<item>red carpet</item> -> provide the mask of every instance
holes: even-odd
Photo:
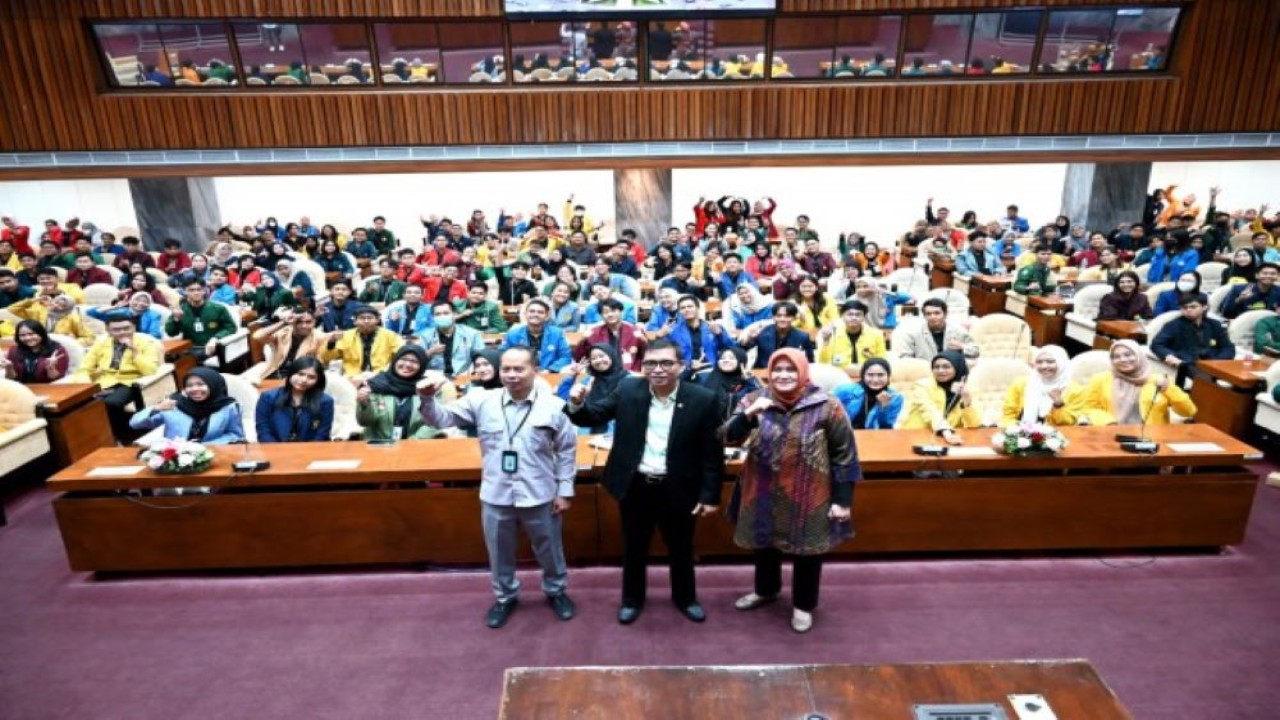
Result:
[[[678,616],[665,597],[665,572],[652,570],[650,604],[636,626],[620,627],[613,620],[620,580],[615,568],[575,569],[570,580],[580,617],[559,624],[540,596],[533,573],[525,574],[525,602],[504,631],[490,631],[481,622],[490,600],[486,573],[394,572],[133,578],[102,581],[68,571],[46,494],[34,492],[10,505],[10,525],[0,531],[0,716],[8,720],[66,718],[493,718],[498,706],[503,668],[516,665],[859,663],[1081,657],[1090,659],[1138,718],[1255,718],[1273,715],[1276,661],[1280,659],[1280,492],[1261,485],[1246,544],[1220,555],[1004,560],[866,562],[828,566],[815,631],[804,637],[789,631],[785,603],[748,614],[733,611],[731,601],[750,586],[749,568],[723,566],[700,569],[701,596],[711,618],[699,627]]]

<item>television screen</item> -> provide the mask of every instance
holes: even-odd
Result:
[[[653,13],[667,14],[731,12],[771,12],[775,10],[777,0],[505,0],[505,9],[508,14],[524,14],[553,15],[581,14],[586,15]]]

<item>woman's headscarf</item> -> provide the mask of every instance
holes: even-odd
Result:
[[[46,329],[50,331],[55,331],[58,322],[75,312],[76,308],[76,302],[74,298],[64,293],[55,296],[48,307],[45,325]]]
[[[779,404],[788,409],[801,399],[808,389],[810,384],[809,362],[803,352],[795,348],[784,348],[776,351],[769,357],[768,368],[770,374],[769,385],[769,391],[771,395]],[[790,361],[796,368],[798,377],[796,387],[790,391],[783,393],[773,386],[772,373],[777,363],[784,359]]]
[[[601,398],[609,395],[628,374],[626,369],[617,350],[607,343],[591,344],[586,357],[588,362],[587,369],[593,379],[590,394]],[[594,350],[600,350],[610,357],[610,368],[602,372],[596,370],[590,364],[590,353]]]
[[[372,392],[379,395],[387,395],[396,398],[393,417],[395,427],[401,428],[403,436],[407,437],[412,423],[416,404],[413,400],[417,394],[417,384],[427,370],[429,359],[424,349],[415,345],[405,345],[395,353],[387,369],[371,377],[367,384]],[[402,376],[396,373],[396,363],[406,355],[414,355],[419,363],[419,369],[416,374],[409,376]]]
[[[1228,278],[1241,278],[1250,283],[1255,283],[1258,264],[1257,260],[1254,254],[1251,250],[1245,249],[1249,262],[1245,265],[1238,265],[1235,261],[1235,256],[1241,251],[1238,249],[1233,253],[1231,262],[1228,269]]]
[[[179,411],[193,419],[187,439],[198,442],[203,440],[208,428],[208,420],[212,415],[236,402],[228,393],[227,385],[220,373],[210,367],[198,366],[187,373],[187,378],[196,377],[203,381],[208,388],[210,395],[202,402],[194,401],[184,393],[180,392],[172,396]]]
[[[494,389],[501,388],[502,384],[499,372],[501,361],[501,351],[493,348],[486,348],[473,354],[472,358],[473,362],[477,358],[483,358],[493,367],[494,371],[493,376],[490,380],[482,381],[477,381],[473,375],[472,384],[477,385],[485,389]]]
[[[727,352],[732,354],[738,362],[738,366],[735,371],[726,373],[719,366],[719,357],[709,372],[704,385],[709,388],[728,396],[732,396],[743,383],[746,375],[748,358],[745,349],[735,346],[721,350],[721,356]]]
[[[733,303],[747,313],[754,314],[762,311],[768,308],[772,307],[773,303],[771,299],[766,299],[757,287],[752,283],[745,283],[735,288]],[[737,294],[740,288],[746,288],[751,298],[744,304]]]
[[[891,379],[892,375],[892,370],[888,361],[882,358],[872,358],[862,364],[861,371],[864,377],[867,369],[878,366],[883,368],[887,376]],[[868,386],[864,380],[860,379],[859,384],[861,384],[864,392],[865,397],[869,400],[875,400],[879,394],[888,390],[888,384],[883,388],[877,389],[873,389]]]
[[[867,305],[866,322],[877,328],[883,328],[889,313],[889,309],[882,291],[872,278],[860,277],[854,281],[854,296]],[[867,298],[857,295],[857,290],[860,285],[867,285],[872,291],[872,296]]]
[[[1069,356],[1065,349],[1056,345],[1047,345],[1037,349],[1032,360],[1048,355],[1056,362],[1057,373],[1052,378],[1045,378],[1038,372],[1033,372],[1027,382],[1024,395],[1024,403],[1020,420],[1025,423],[1035,423],[1048,416],[1053,408],[1053,402],[1048,393],[1053,390],[1065,391],[1069,383]]]
[[[952,380],[944,382],[937,381],[935,376],[935,382],[944,392],[946,409],[950,409],[956,396],[952,389],[954,384],[965,379],[969,373],[966,359],[961,351],[945,350],[934,356],[930,363],[931,372],[934,364],[939,359],[944,359],[952,365],[955,371]]]
[[[1131,373],[1123,374],[1116,369],[1112,360],[1112,412],[1121,424],[1133,424],[1141,421],[1139,402],[1141,390],[1148,380],[1151,370],[1150,362],[1146,355],[1144,348],[1133,340],[1124,339],[1115,341],[1111,347],[1109,356],[1113,358],[1116,348],[1125,347],[1132,351],[1137,359],[1135,368]]]

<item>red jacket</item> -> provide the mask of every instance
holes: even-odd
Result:
[[[173,275],[191,267],[191,260],[189,255],[184,251],[179,251],[178,255],[171,255],[162,252],[157,262],[157,267],[168,275]]]
[[[619,332],[619,341],[617,347],[623,362],[632,371],[640,371],[646,344],[642,333],[634,326],[629,323],[621,322]],[[587,356],[592,345],[610,343],[608,327],[602,323],[590,333],[582,338],[575,346],[572,353],[576,362]]]
[[[437,276],[435,277],[426,277],[422,285],[424,293],[424,303],[429,305],[435,302],[440,291],[445,278]],[[454,280],[449,288],[447,297],[450,301],[467,298],[468,293],[466,285],[461,280]]]
[[[155,262],[153,257],[148,253],[144,251],[139,251],[135,253],[124,253],[118,256],[115,262],[115,266],[124,272],[128,272],[131,265],[135,263],[141,264],[145,268],[150,268],[155,267]]]
[[[436,266],[440,266],[457,263],[461,258],[459,253],[451,249],[446,248],[442,253],[433,248],[429,248],[416,258],[416,262],[427,265]]]
[[[246,273],[241,274],[241,270],[233,268],[228,273],[228,281],[235,289],[240,290],[246,283],[256,287],[261,285],[261,273],[257,268],[252,268]]]
[[[18,226],[14,231],[6,227],[0,231],[0,240],[5,240],[12,243],[16,252],[21,253],[33,253],[29,242],[30,238],[30,228],[27,226]]]
[[[425,289],[425,282],[428,278],[424,270],[416,266],[410,267],[399,265],[395,271],[395,278],[410,285],[416,285]]]
[[[78,269],[69,270],[66,276],[66,282],[83,288],[91,284],[101,284],[114,285],[111,275],[107,271],[95,266],[83,273]]]

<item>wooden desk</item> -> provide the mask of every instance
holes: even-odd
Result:
[[[999,276],[976,274],[970,277],[969,299],[973,313],[979,317],[1001,312],[1005,309],[1007,291],[1012,286],[1012,279],[1005,276]]]
[[[175,383],[179,389],[183,387],[183,383],[187,373],[198,365],[197,361],[189,352],[192,347],[191,341],[183,339],[163,339],[164,357],[166,362],[173,364],[174,368]]]
[[[56,475],[48,487],[61,494],[53,503],[72,568],[79,571],[302,566],[426,562],[486,562],[477,494],[480,459],[477,440],[404,441],[391,448],[355,443],[309,443],[250,446],[246,456],[270,460],[270,469],[252,476],[234,476],[229,465],[247,453],[240,449],[223,449],[211,470],[196,476],[158,476],[144,469],[132,476],[92,476],[94,467],[138,466],[132,448],[103,448]],[[1059,457],[1011,458],[994,454],[924,458],[912,454],[911,445],[934,441],[929,431],[858,431],[857,436],[864,475],[854,506],[857,538],[837,549],[835,555],[1105,548],[1210,547],[1238,544],[1243,538],[1258,478],[1242,464],[1259,456],[1255,449],[1206,425],[1149,426],[1146,433],[1162,447],[1152,456],[1122,453],[1113,438],[1116,433],[1136,434],[1138,427],[1066,427],[1071,444]],[[579,438],[577,499],[566,520],[566,550],[575,562],[613,561],[621,557],[621,526],[617,503],[591,481],[603,468],[609,453],[589,448],[586,436]],[[705,556],[740,556],[745,553],[732,542],[732,527],[720,516],[698,522],[696,549]],[[122,489],[194,486],[218,487],[216,494],[202,497],[146,497],[146,503],[186,508],[173,511],[155,510],[118,495]],[[961,431],[968,447],[987,448],[993,429]],[[308,467],[314,461],[360,459],[360,468],[319,470]],[[1222,451],[1173,452],[1173,442],[1215,442]],[[912,473],[939,470],[960,471],[960,477],[920,478]],[[461,483],[451,487],[425,487],[423,481]],[[722,491],[727,502],[733,486],[727,482]]]
[[[955,266],[954,260],[945,258],[935,259],[931,270],[931,288],[948,288],[953,286],[953,281]]]
[[[1190,396],[1197,407],[1196,421],[1211,425],[1234,437],[1245,438],[1252,428],[1257,408],[1256,394],[1265,386],[1264,374],[1275,359],[1263,357],[1247,363],[1241,360],[1198,360]]]
[[[1144,323],[1131,320],[1106,320],[1097,323],[1093,348],[1101,350],[1109,350],[1115,340],[1130,339],[1142,344],[1146,343],[1146,332]]]
[[[112,447],[115,442],[104,403],[95,396],[102,390],[96,383],[83,384],[31,384],[26,386],[37,396],[40,403],[36,411],[48,421],[48,434],[57,469],[65,468],[100,448]]]
[[[1034,345],[1039,346],[1050,344],[1061,345],[1065,337],[1066,327],[1066,315],[1073,308],[1073,302],[1055,294],[1048,296],[1028,296],[1026,301],[1028,306],[1025,318],[1032,333]]]
[[[705,718],[911,718],[913,705],[942,703],[961,704],[990,703],[999,705],[1010,719],[1017,718],[1007,696],[1017,693],[1040,693],[1058,718],[1089,718],[1093,720],[1130,720],[1131,715],[1086,659],[989,663],[942,663],[891,665],[515,668],[506,670],[500,720],[577,717],[586,720],[636,720],[661,717],[670,720],[691,720]]]

